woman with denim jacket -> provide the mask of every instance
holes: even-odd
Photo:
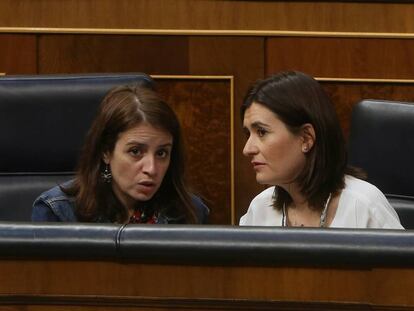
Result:
[[[184,181],[184,164],[181,131],[177,117],[173,111],[159,96],[154,90],[145,85],[117,87],[110,91],[102,101],[97,115],[86,137],[74,179],[41,194],[33,204],[32,221],[97,222],[130,223],[152,223],[156,224],[175,223],[205,223],[208,215],[208,209],[199,198],[190,193]]]

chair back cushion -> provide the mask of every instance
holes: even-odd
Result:
[[[364,100],[357,104],[353,110],[350,136],[349,143],[349,159],[350,164],[364,169],[368,175],[368,180],[374,184],[386,194],[409,196],[414,196],[414,167],[413,163],[414,155],[414,104],[398,102],[375,100]]]
[[[407,229],[414,229],[414,166],[413,162],[414,156],[414,103],[410,103],[379,100],[363,100],[355,106],[352,115],[351,131],[349,141],[349,160],[350,164],[364,169],[368,175],[368,181],[377,186],[386,196],[399,215],[402,225]]]

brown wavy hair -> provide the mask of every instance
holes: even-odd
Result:
[[[144,122],[170,133],[173,138],[173,144],[170,163],[161,185],[157,192],[150,200],[145,202],[146,206],[158,210],[171,217],[177,219],[184,215],[185,219],[179,222],[196,223],[197,219],[190,193],[184,180],[184,156],[180,124],[174,112],[151,87],[145,84],[138,84],[133,86],[120,86],[109,91],[102,101],[97,114],[87,134],[80,156],[74,182],[71,186],[63,190],[66,194],[74,196],[76,205],[75,214],[80,221],[91,222],[113,222],[124,223],[128,221],[127,209],[123,206],[114,193],[111,185],[102,180],[101,174],[104,169],[103,154],[112,152],[120,134]]]
[[[241,108],[241,117],[243,122],[245,112],[253,103],[257,103],[271,110],[287,127],[290,132],[294,134],[298,133],[302,125],[309,123],[314,127],[316,137],[314,145],[306,155],[306,163],[303,170],[296,180],[303,194],[314,209],[322,209],[324,204],[330,193],[336,193],[344,188],[344,175],[348,174],[361,178],[365,177],[363,171],[347,165],[347,154],[345,141],[334,106],[329,97],[320,84],[310,76],[301,72],[293,71],[288,71],[271,76],[266,79],[257,81],[248,91]],[[276,185],[275,190],[274,207],[278,209],[282,208],[284,204],[289,204],[292,200],[287,191]]]

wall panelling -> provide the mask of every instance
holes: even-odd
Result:
[[[317,77],[392,79],[414,79],[414,40],[406,39],[376,38],[351,38],[295,37],[273,37],[266,40],[266,73],[270,74],[281,70],[292,69],[299,69]]]
[[[396,3],[392,1],[385,3],[378,3],[358,1],[280,1],[252,0],[248,1],[226,0],[90,0],[67,0],[63,1],[49,0],[1,0],[0,5],[0,27],[35,27],[123,29],[198,30],[208,30],[267,31],[272,30],[305,31],[379,32],[414,33],[414,7],[412,3]]]
[[[229,224],[234,216],[234,203],[231,195],[234,189],[232,183],[233,178],[231,169],[232,161],[231,138],[232,98],[232,78],[196,77],[188,76],[184,77],[162,76],[154,76],[159,91],[177,114],[181,124],[185,141],[187,178],[195,193],[201,195],[210,209],[209,222],[216,224]]]
[[[13,74],[33,74],[37,73],[37,44],[36,35],[20,34],[0,34],[0,73]]]

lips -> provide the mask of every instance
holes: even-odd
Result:
[[[138,183],[138,186],[143,189],[146,190],[153,190],[151,189],[155,188],[156,184],[155,182],[149,181],[142,181]]]
[[[252,162],[253,167],[256,167],[254,168],[259,167],[265,165],[265,163],[256,161],[252,161],[251,164]]]

